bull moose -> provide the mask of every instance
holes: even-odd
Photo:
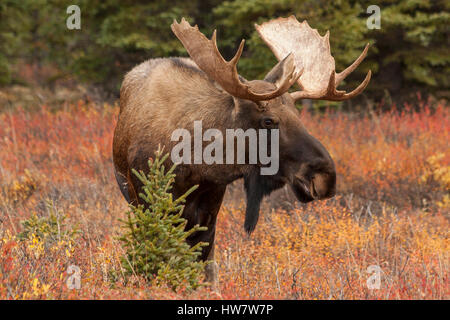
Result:
[[[120,93],[120,113],[114,136],[113,155],[116,178],[122,192],[128,203],[139,204],[140,181],[132,174],[131,169],[148,171],[147,160],[153,156],[160,145],[171,151],[176,142],[171,139],[172,132],[180,127],[192,132],[194,121],[201,120],[204,129],[213,128],[223,132],[230,128],[279,129],[279,171],[272,175],[262,175],[260,171],[261,163],[207,164],[181,164],[175,169],[176,177],[172,191],[174,197],[180,196],[195,184],[199,188],[188,197],[183,215],[188,222],[186,228],[191,228],[197,224],[207,227],[207,231],[198,232],[187,239],[189,244],[193,245],[201,241],[210,243],[203,249],[200,260],[214,260],[214,246],[216,219],[227,185],[243,177],[247,203],[244,228],[250,234],[257,224],[262,198],[277,189],[289,184],[299,201],[306,202],[334,197],[336,186],[336,174],[334,162],[325,148],[318,140],[309,134],[303,125],[295,101],[301,99],[320,99],[338,101],[349,99],[361,93],[369,83],[371,75],[370,70],[363,82],[352,92],[337,90],[337,86],[360,64],[367,54],[369,43],[353,64],[340,73],[335,73],[335,61],[330,52],[329,33],[322,36],[305,21],[301,23],[292,15],[288,18],[278,18],[254,27],[279,61],[263,80],[247,80],[238,74],[237,65],[244,48],[244,39],[240,44],[236,54],[230,61],[224,60],[217,47],[215,30],[210,40],[204,36],[196,26],[192,27],[183,17],[180,23],[176,21],[170,26],[187,51],[191,58],[159,58],[151,59],[135,67],[125,76]],[[213,262],[207,265],[206,278],[216,284],[217,279],[217,265]],[[288,90],[296,82],[301,90],[289,94]]]

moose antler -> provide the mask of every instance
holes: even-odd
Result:
[[[238,49],[234,57],[228,62],[224,59],[217,48],[216,37],[216,29],[213,34],[211,40],[207,39],[199,30],[196,24],[193,28],[183,17],[179,24],[175,19],[171,27],[171,29],[186,49],[192,59],[204,73],[214,80],[226,91],[233,96],[254,101],[270,100],[285,93],[299,78],[300,74],[295,72],[295,68],[293,55],[288,53],[282,58],[286,59],[287,72],[284,74],[284,78],[280,82],[280,86],[276,89],[272,91],[264,93],[257,93],[252,91],[250,85],[240,81],[236,67],[243,50],[245,40],[242,40]]]
[[[354,63],[340,73],[335,73],[335,61],[330,52],[329,35],[328,30],[325,36],[321,37],[316,29],[312,29],[308,24],[306,20],[301,23],[293,16],[286,18],[279,18],[266,22],[261,25],[255,24],[255,27],[261,37],[279,60],[292,51],[297,70],[303,69],[302,75],[297,81],[303,91],[290,93],[294,100],[301,99],[318,99],[339,101],[349,99],[357,95],[363,91],[369,83],[371,76],[370,69],[364,80],[356,89],[349,93],[336,89],[340,82],[345,79],[348,75],[355,70],[367,54],[369,44],[367,44],[363,52],[354,62]]]

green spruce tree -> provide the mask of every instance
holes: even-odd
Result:
[[[147,175],[142,171],[132,170],[143,184],[142,191],[139,195],[146,205],[130,206],[126,220],[121,220],[126,231],[120,238],[127,253],[122,258],[122,265],[128,275],[134,274],[143,276],[146,280],[155,280],[159,284],[166,284],[175,289],[182,285],[189,289],[195,289],[201,285],[200,281],[206,262],[198,261],[198,257],[201,253],[201,248],[208,243],[201,242],[190,248],[185,239],[196,232],[206,230],[206,227],[195,226],[189,230],[185,230],[187,220],[182,217],[183,210],[186,197],[194,191],[198,186],[194,186],[182,196],[175,200],[170,192],[175,177],[174,170],[177,165],[173,165],[166,173],[164,163],[169,154],[162,156],[162,150],[157,150],[154,160],[150,159],[149,164],[150,171]]]

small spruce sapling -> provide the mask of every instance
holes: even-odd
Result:
[[[164,283],[175,289],[182,285],[187,289],[195,289],[201,285],[200,280],[207,262],[198,261],[198,257],[201,253],[201,248],[209,243],[201,242],[192,247],[187,244],[186,238],[196,232],[205,231],[206,227],[195,226],[189,230],[185,230],[187,222],[182,216],[185,200],[198,186],[194,186],[178,199],[174,200],[170,191],[175,178],[174,170],[177,165],[173,165],[166,173],[163,165],[169,154],[162,156],[162,150],[158,148],[154,160],[150,159],[148,163],[150,169],[147,175],[142,171],[138,172],[133,168],[133,172],[143,184],[142,191],[139,195],[147,205],[141,204],[137,206],[130,205],[130,210],[126,213],[127,219],[121,221],[126,231],[119,239],[122,243],[127,253],[122,258],[122,264],[127,275],[135,274],[143,276],[146,280],[155,280],[158,285]]]

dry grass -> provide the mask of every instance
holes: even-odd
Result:
[[[441,105],[431,111],[425,104],[418,113],[408,110],[401,114],[394,112],[361,117],[339,113],[330,113],[320,116],[304,112],[303,117],[305,125],[329,150],[336,162],[338,173],[338,196],[332,200],[304,205],[290,204],[274,210],[271,201],[265,203],[262,220],[250,239],[243,231],[244,200],[235,192],[240,186],[233,186],[227,196],[218,218],[216,255],[219,264],[221,297],[205,288],[188,295],[182,290],[175,292],[135,278],[125,284],[120,271],[119,257],[123,252],[115,238],[119,230],[118,217],[123,218],[127,206],[119,192],[112,174],[111,151],[112,136],[118,109],[110,106],[102,107],[81,103],[53,113],[44,108],[34,113],[17,110],[0,114],[0,299],[45,299],[78,298],[111,299],[149,298],[160,299],[186,298],[265,299],[448,299],[449,219],[450,155],[448,151],[450,120],[448,107]],[[36,236],[21,242],[17,236],[23,229],[20,222],[33,216],[46,217],[50,211],[67,216],[65,223],[68,229],[78,226],[81,232],[77,238],[63,237],[49,243]],[[66,287],[67,269],[72,263],[82,269],[82,286],[80,290],[71,290]],[[380,290],[369,290],[366,284],[369,265],[379,265],[382,271]]]

